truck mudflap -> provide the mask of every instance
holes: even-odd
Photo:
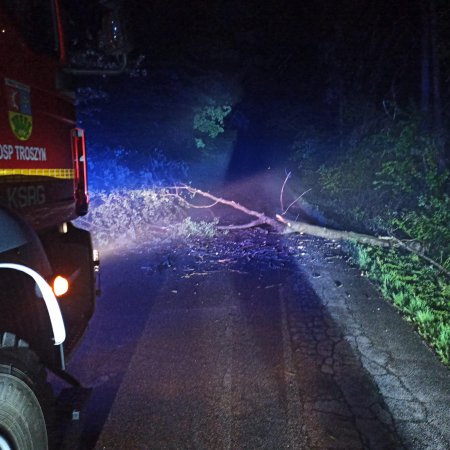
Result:
[[[22,272],[30,276],[35,282],[46,305],[49,316],[53,334],[54,342],[55,345],[59,345],[63,343],[66,337],[66,333],[63,319],[58,302],[50,286],[40,274],[28,267],[23,265],[10,263],[0,263],[0,269],[10,269]]]

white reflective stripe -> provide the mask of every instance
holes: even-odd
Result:
[[[44,300],[48,311],[53,331],[55,344],[56,345],[62,344],[66,337],[66,332],[61,312],[56,298],[51,288],[44,278],[35,271],[28,267],[22,265],[9,263],[0,263],[0,268],[17,270],[25,273],[32,277],[41,291]]]
[[[0,434],[0,450],[12,450],[12,448],[6,440],[7,439],[3,438]]]

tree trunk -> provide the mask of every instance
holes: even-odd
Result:
[[[332,229],[309,224],[303,222],[289,221],[278,215],[277,218],[281,223],[283,223],[287,226],[283,232],[284,234],[293,233],[307,234],[313,236],[319,237],[332,240],[352,240],[364,244],[385,247],[390,247],[397,243],[393,237],[388,236],[380,237],[349,231],[345,231]]]
[[[421,100],[420,104],[422,119],[422,131],[425,133],[433,132],[439,147],[438,162],[440,168],[445,169],[448,165],[450,158],[447,147],[447,138],[443,118],[442,98],[441,87],[441,76],[439,52],[439,31],[438,16],[435,0],[420,0],[422,23],[421,46]]]
[[[426,133],[430,131],[430,119],[429,115],[430,111],[430,38],[430,24],[429,17],[428,0],[420,0],[422,22],[421,43],[421,71],[420,110],[422,117],[422,131]]]
[[[439,146],[439,165],[442,170],[446,168],[449,162],[449,152],[447,148],[447,138],[444,126],[443,115],[441,89],[441,78],[439,52],[439,40],[438,17],[436,9],[436,4],[435,0],[430,0],[430,33],[431,55],[431,64],[433,95],[433,130],[437,137],[437,141]]]

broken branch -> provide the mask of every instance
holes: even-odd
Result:
[[[234,201],[214,196],[213,194],[188,186],[179,186],[174,188],[175,190],[175,195],[178,195],[183,202],[188,204],[191,206],[179,193],[180,191],[184,191],[194,195],[199,195],[213,201],[215,205],[220,204],[228,206],[245,214],[257,218],[256,220],[244,225],[231,225],[226,228],[221,229],[242,229],[262,225],[268,225],[274,228],[275,230],[280,231],[282,227],[280,225],[276,220],[261,213],[250,209]]]

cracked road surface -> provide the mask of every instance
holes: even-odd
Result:
[[[94,388],[90,402],[80,421],[65,439],[65,448],[134,449],[444,449],[450,448],[450,372],[441,365],[412,329],[359,273],[348,265],[338,246],[322,240],[272,235],[257,230],[228,235],[208,242],[191,240],[189,244],[173,244],[118,258],[107,258],[103,275],[105,292],[86,340],[71,363],[70,370]]]

